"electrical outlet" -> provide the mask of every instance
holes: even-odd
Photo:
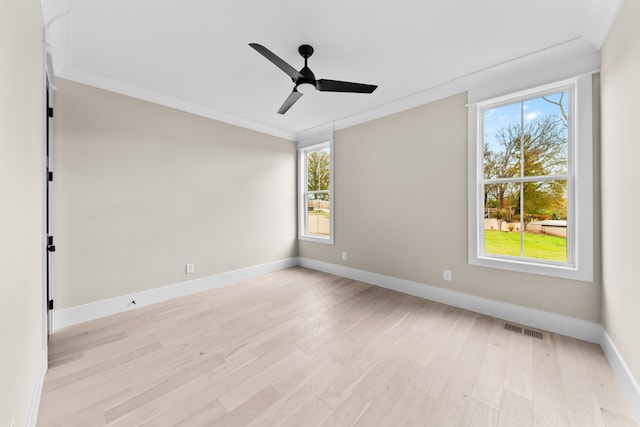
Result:
[[[450,270],[443,270],[443,280],[451,282],[452,280],[452,274]]]
[[[188,274],[192,274],[194,271],[194,264],[192,263],[187,263],[185,267],[185,273]]]
[[[345,251],[343,251],[341,256],[343,261],[346,261],[347,259],[347,252]]]

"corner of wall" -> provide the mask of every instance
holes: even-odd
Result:
[[[48,360],[47,351],[43,351],[42,353],[37,375],[36,380],[26,421],[25,426],[30,427],[35,427],[37,423],[37,419],[40,405],[43,387],[48,366]]]
[[[616,346],[604,327],[601,325],[601,330],[600,345],[611,367],[615,377],[622,392],[630,407],[632,413],[639,424],[640,422],[640,387]]]

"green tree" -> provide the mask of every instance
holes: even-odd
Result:
[[[318,191],[328,191],[330,183],[330,155],[328,151],[324,150],[321,150],[312,152],[307,155],[307,189],[309,192]],[[311,195],[313,200],[329,200],[329,193],[316,193]]]
[[[487,179],[559,175],[566,174],[568,166],[567,151],[567,136],[566,119],[564,115],[560,118],[554,115],[528,122],[522,127],[516,124],[511,124],[496,131],[495,142],[499,148],[494,153],[486,143],[484,155],[484,174]],[[566,200],[565,195],[567,182],[563,180],[554,181],[524,182],[522,186],[524,221],[529,222],[534,216],[545,216],[566,219]],[[485,206],[489,206],[489,200],[493,199],[498,208],[512,210],[520,216],[520,185],[511,183],[497,183],[485,187]]]
[[[485,143],[484,156],[484,175],[486,179],[505,178],[514,177],[519,175],[519,167],[515,159],[519,156],[516,150],[517,140],[501,134],[498,142],[503,150],[496,152],[491,151],[489,144]],[[513,185],[508,183],[497,183],[485,186],[484,193],[485,203],[485,207],[494,207],[500,209],[506,209],[509,213],[511,210],[508,201],[508,196],[513,189]]]

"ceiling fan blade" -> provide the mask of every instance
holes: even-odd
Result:
[[[318,91],[341,92],[367,93],[371,93],[379,86],[373,85],[357,83],[341,81],[324,79],[319,79],[316,83],[316,87]]]
[[[275,65],[291,77],[294,81],[300,78],[304,78],[302,74],[271,51],[267,48],[259,44],[255,43],[250,43],[249,45]]]
[[[285,114],[291,106],[295,105],[294,104],[303,94],[299,92],[294,88],[292,92],[282,105],[278,111],[278,114]]]

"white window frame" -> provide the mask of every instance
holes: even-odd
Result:
[[[298,149],[298,210],[299,240],[330,244],[334,244],[334,219],[335,215],[334,192],[334,157],[333,140],[304,147]],[[330,157],[329,162],[330,175],[329,192],[329,202],[331,207],[329,220],[330,232],[326,237],[307,233],[307,222],[308,218],[307,211],[307,153],[329,148]]]
[[[585,281],[593,281],[593,146],[592,123],[592,79],[591,74],[520,91],[468,104],[468,210],[468,262],[472,265],[541,275]],[[572,126],[570,130],[569,165],[567,200],[567,212],[569,220],[567,231],[567,263],[557,263],[541,260],[515,258],[483,253],[484,235],[483,162],[483,111],[488,108],[513,103],[532,98],[554,91],[568,90],[573,91],[572,114]]]

